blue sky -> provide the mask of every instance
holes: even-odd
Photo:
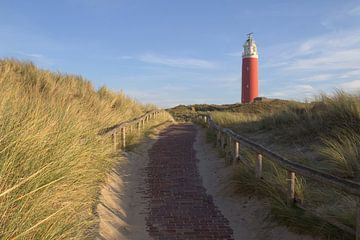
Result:
[[[81,75],[90,80],[96,88],[105,85],[116,91],[123,90],[129,95],[145,103],[154,103],[165,108],[179,104],[204,103],[232,103],[240,101],[241,61],[242,45],[246,39],[246,33],[253,32],[259,51],[259,69],[260,95],[268,97],[301,100],[310,99],[321,92],[331,93],[338,89],[355,92],[360,90],[360,1],[318,0],[276,0],[250,1],[228,0],[57,0],[1,0],[0,5],[0,57],[13,57],[25,60],[31,60],[42,68]]]

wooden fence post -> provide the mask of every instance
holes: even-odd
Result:
[[[116,131],[114,131],[114,133],[112,134],[113,146],[115,152],[117,149],[116,135]]]
[[[121,131],[122,143],[122,148],[125,149],[126,145],[126,129],[124,126],[122,129],[121,127]]]
[[[220,130],[220,148],[223,149],[225,145],[224,142],[224,135]]]
[[[220,132],[221,131],[217,131],[216,138],[216,146],[220,146],[220,142],[221,140],[220,137],[221,139]]]
[[[218,130],[219,140],[217,145],[219,145],[217,146],[221,148],[222,146],[221,139],[222,141],[221,136],[222,138],[221,133],[221,132],[222,131]]]
[[[360,240],[360,197],[355,197],[357,198],[356,213],[356,223],[355,227],[356,231],[356,240]]]
[[[287,182],[288,180],[288,193],[287,202],[288,206],[293,206],[295,198],[295,172],[289,171],[288,172],[288,177]]]
[[[232,141],[232,137],[229,135],[227,135],[227,154],[229,154],[228,158],[229,160],[229,164],[232,164],[233,162],[233,154]]]
[[[224,132],[223,137],[223,145],[222,147],[225,151],[226,150],[227,144],[227,136]]]
[[[258,154],[256,162],[256,176],[259,180],[262,176],[262,155],[260,154]]]
[[[234,161],[233,164],[235,164],[239,162],[240,154],[240,143],[237,141],[235,141],[234,157]]]
[[[137,124],[137,129],[139,133],[140,130],[140,121],[138,121]]]

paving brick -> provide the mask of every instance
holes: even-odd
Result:
[[[150,158],[148,166],[146,167],[147,177],[147,193],[148,208],[146,220],[147,230],[152,238],[157,240],[164,239],[168,240],[185,239],[232,239],[233,231],[229,226],[229,222],[215,205],[211,196],[206,194],[206,190],[203,186],[201,180],[197,167],[198,160],[195,157],[195,151],[193,147],[197,130],[191,124],[181,124],[168,127],[160,136],[158,140],[148,152]]]

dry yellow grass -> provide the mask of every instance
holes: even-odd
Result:
[[[360,95],[352,95],[339,91],[331,97],[323,95],[318,97],[318,100],[312,103],[291,103],[282,110],[274,112],[261,112],[255,115],[239,112],[209,112],[214,120],[219,124],[261,141],[265,145],[278,149],[280,154],[290,156],[290,159],[331,174],[357,181],[360,179],[360,127]],[[248,164],[239,166],[233,178],[237,190],[260,194],[271,200],[272,212],[278,221],[289,226],[298,231],[312,232],[323,236],[328,239],[352,239],[351,234],[346,234],[333,226],[308,213],[314,212],[324,216],[331,217],[351,228],[355,229],[355,197],[347,195],[332,188],[299,176],[296,180],[296,198],[310,211],[306,212],[300,209],[286,207],[286,172],[278,166],[265,158],[263,162],[264,178],[259,181],[255,177],[254,168],[256,156],[250,149],[243,148],[240,158]],[[302,149],[303,153],[295,149]],[[312,159],[305,159],[311,155]]]
[[[99,191],[99,187],[105,176],[114,163],[113,152],[113,146],[109,138],[102,138],[97,135],[100,129],[138,116],[150,109],[129,98],[123,93],[114,93],[105,88],[95,91],[91,84],[80,77],[49,72],[37,69],[33,64],[19,62],[15,60],[0,60],[0,222],[0,239],[85,239],[93,236],[97,221],[94,211]]]

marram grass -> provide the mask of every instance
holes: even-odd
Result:
[[[219,124],[249,136],[257,135],[266,138],[265,142],[282,150],[296,160],[311,167],[319,169],[325,172],[356,181],[360,181],[360,95],[356,94],[351,95],[341,91],[337,91],[334,96],[321,95],[313,103],[291,103],[273,112],[260,112],[254,115],[238,112],[210,112],[214,120]],[[305,208],[311,210],[306,212],[298,208],[289,208],[286,204],[286,171],[264,157],[263,164],[264,172],[261,180],[255,178],[254,165],[256,155],[248,149],[243,149],[241,157],[248,164],[240,164],[233,178],[237,190],[258,194],[269,199],[272,214],[279,223],[284,224],[297,231],[321,235],[326,239],[352,239],[353,237],[314,216],[311,212],[330,217],[335,219],[348,227],[355,228],[355,198],[322,184],[297,176],[296,185],[296,196]],[[317,157],[304,161],[302,160],[303,156],[297,156],[296,148],[305,148]]]
[[[66,75],[37,69],[33,64],[20,62],[13,60],[0,60],[0,239],[82,239],[93,238],[97,222],[95,214],[95,208],[100,186],[106,174],[114,164],[112,140],[97,135],[100,129],[139,116],[151,108],[143,106],[121,93],[114,93],[105,88],[95,91],[89,82],[77,76]]]

